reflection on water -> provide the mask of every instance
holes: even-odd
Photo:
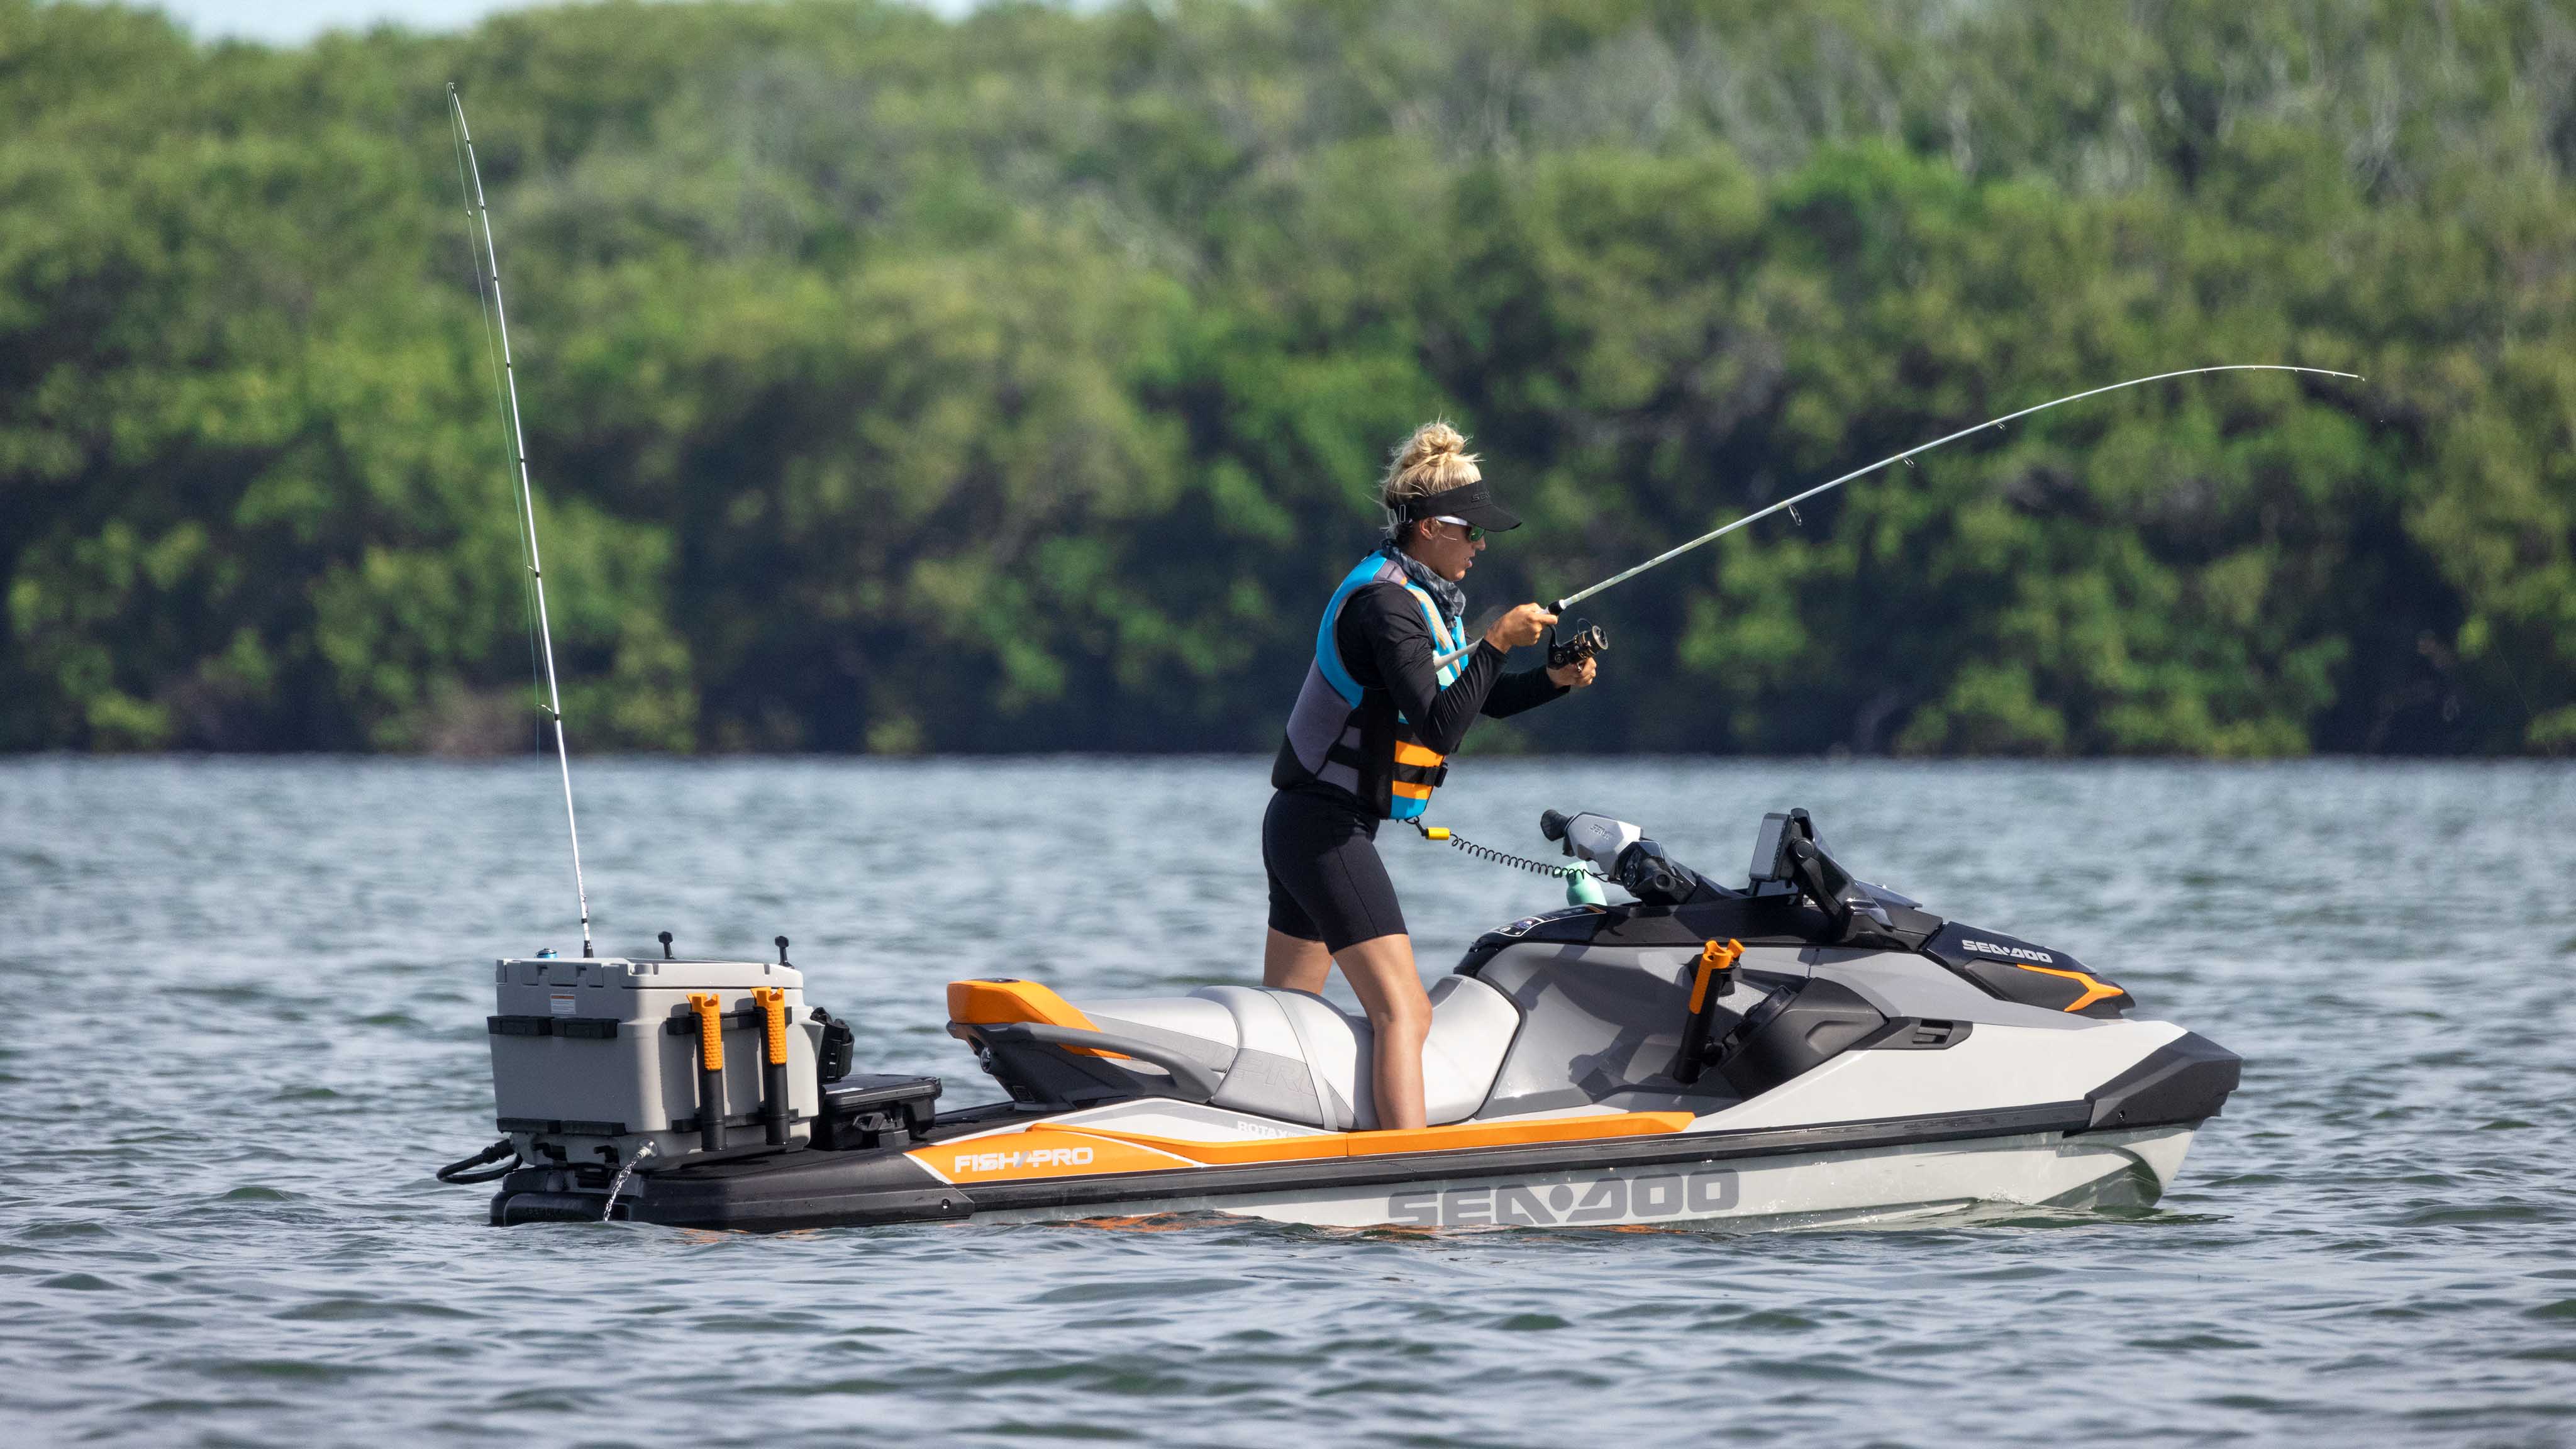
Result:
[[[2249,1061],[2244,1088],[2202,1138],[2178,1189],[2151,1211],[1982,1210],[1909,1226],[1788,1232],[1344,1233],[1210,1218],[829,1230],[762,1239],[621,1225],[485,1229],[482,1189],[439,1187],[428,1173],[492,1137],[484,1029],[492,956],[577,946],[557,796],[536,764],[29,760],[0,763],[0,1275],[0,1398],[43,1439],[725,1440],[773,1442],[1077,1437],[1307,1446],[1322,1436],[1483,1445],[1601,1438],[2058,1442],[2230,1436],[2549,1440],[2576,1410],[2576,1233],[2562,1190],[2576,1045],[2565,997],[2576,956],[2576,771],[2543,765],[2086,766],[1466,761],[1440,812],[1475,840],[1537,853],[1537,810],[1595,808],[1641,822],[1686,863],[1740,877],[1761,811],[1804,804],[1849,865],[1946,915],[2066,949]],[[1265,760],[586,763],[577,775],[603,950],[753,953],[789,934],[813,1000],[855,1020],[861,1069],[941,1073],[952,1105],[998,1096],[944,1029],[943,982],[998,971],[1093,995],[1147,995],[1258,975]],[[1555,904],[1559,886],[1394,834],[1384,839],[1428,973],[1442,970],[1478,929]]]

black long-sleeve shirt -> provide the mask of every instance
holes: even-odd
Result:
[[[1479,639],[1454,682],[1444,689],[1438,684],[1433,636],[1416,597],[1400,583],[1380,582],[1360,587],[1347,598],[1335,623],[1335,639],[1342,661],[1362,690],[1361,711],[1400,712],[1424,747],[1446,756],[1458,748],[1475,716],[1506,718],[1568,693],[1538,669],[1504,673],[1507,652]],[[1348,792],[1306,776],[1284,743],[1273,784],[1310,790],[1360,806]]]
[[[1458,749],[1475,714],[1504,719],[1569,692],[1546,678],[1543,668],[1504,674],[1507,653],[1480,639],[1458,677],[1446,690],[1439,687],[1435,665],[1436,644],[1416,598],[1404,586],[1390,582],[1369,585],[1352,592],[1335,623],[1335,639],[1346,667],[1364,690],[1385,690],[1424,746],[1445,756]]]

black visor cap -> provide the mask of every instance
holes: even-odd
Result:
[[[1481,479],[1465,486],[1407,500],[1406,517],[1414,519],[1457,518],[1491,533],[1511,530],[1521,526],[1521,519],[1493,499],[1487,483]]]

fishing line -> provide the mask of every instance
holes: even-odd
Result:
[[[469,223],[479,219],[483,245],[483,271],[490,283],[490,325],[497,334],[503,395],[507,405],[506,423],[511,446],[528,581],[534,597],[546,695],[544,710],[551,720],[567,816],[585,959],[594,955],[560,697],[535,526],[532,485],[526,457],[523,422],[516,393],[514,364],[507,333],[506,313],[497,266],[497,251],[476,155],[455,82],[447,85],[455,138],[463,154],[470,191],[467,198]]]
[[[485,287],[481,259],[475,255],[474,215],[460,109],[450,130],[462,196],[466,197],[466,240],[470,273],[477,293],[479,319],[485,336],[488,372],[494,388],[496,415],[503,424],[505,476],[511,472],[512,451],[508,425],[501,354],[495,339],[491,297]],[[515,542],[522,555],[521,593],[523,609],[523,640],[527,649],[531,681],[531,703],[543,712],[543,682],[539,655],[537,614],[531,582],[535,567],[527,543],[533,535],[533,523],[523,509],[518,489],[508,488],[518,528]]]
[[[2360,375],[2320,368],[2277,364],[2230,364],[2176,370],[2098,387],[2049,401],[1971,426],[1871,463],[1733,521],[1555,602],[1548,612],[1561,614],[1570,606],[1768,516],[1788,509],[1794,513],[1795,505],[1861,477],[1987,429],[2001,430],[2006,423],[2072,402],[2144,384],[2181,377],[2239,370],[2267,370],[2361,380]],[[1435,667],[1443,667],[1473,651],[1473,643],[1457,650],[1435,655]]]

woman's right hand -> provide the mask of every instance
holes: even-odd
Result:
[[[1534,602],[1517,606],[1493,622],[1484,634],[1485,641],[1503,651],[1537,643],[1546,628],[1557,623],[1557,616]]]

